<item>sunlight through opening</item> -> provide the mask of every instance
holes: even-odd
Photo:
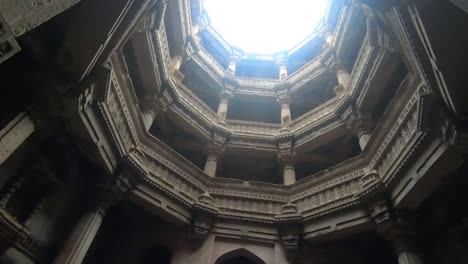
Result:
[[[244,52],[257,53],[272,53],[290,49],[301,42],[307,37],[313,33],[320,21],[324,16],[327,8],[328,0],[290,0],[286,1],[272,0],[204,0],[204,7],[209,17],[212,26],[223,38],[231,46],[241,48]]]

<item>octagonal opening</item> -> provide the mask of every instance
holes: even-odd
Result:
[[[303,41],[312,36],[326,12],[328,6],[329,0],[292,0],[288,1],[270,0],[204,0],[204,8],[209,18],[211,26],[216,30],[229,45],[242,49],[245,53],[254,53],[269,54],[281,51],[293,49]]]

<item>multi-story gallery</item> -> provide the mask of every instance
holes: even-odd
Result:
[[[294,45],[272,52],[252,51],[233,43],[214,23],[214,14],[199,0],[0,0],[0,263],[20,263],[251,264],[457,264],[468,263],[468,141],[468,2],[463,0],[328,0],[318,22]],[[236,17],[232,24],[239,27],[247,12],[255,11],[258,24],[275,0],[271,0],[251,11],[248,5],[238,11],[228,10]],[[287,24],[286,29],[268,30],[281,39],[311,20],[297,11],[298,24]],[[273,18],[286,24],[295,12],[286,10]],[[280,1],[286,7],[295,1]]]

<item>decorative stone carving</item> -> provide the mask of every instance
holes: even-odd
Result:
[[[149,17],[151,24],[150,29],[156,31],[160,30],[163,25],[165,15],[167,6],[167,0],[159,0],[155,5],[154,10]]]
[[[354,108],[350,108],[350,113],[345,113],[347,126],[358,138],[361,150],[364,150],[371,135],[373,130],[373,121],[371,115],[367,113],[358,113]]]
[[[9,25],[3,16],[1,12],[0,13],[0,64],[21,50]]]
[[[287,224],[279,226],[279,229],[281,240],[284,248],[288,257],[292,259],[295,259],[299,257],[301,252],[302,240],[303,227],[299,224]]]
[[[213,215],[217,213],[218,209],[214,205],[214,201],[213,197],[211,197],[209,193],[205,192],[205,193],[199,196],[198,201],[194,206],[193,218],[192,227],[192,236],[197,239],[205,239],[209,234],[214,224],[214,219]]]

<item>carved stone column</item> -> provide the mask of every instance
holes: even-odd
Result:
[[[217,112],[219,118],[223,121],[226,119],[227,115],[229,101],[230,97],[225,93],[221,93],[220,96],[220,100]]]
[[[287,127],[292,120],[291,116],[290,107],[290,101],[289,91],[291,87],[290,83],[286,83],[278,86],[274,88],[277,97],[277,101],[280,103],[281,111],[280,113],[281,117],[281,125],[285,128]]]
[[[293,148],[293,134],[287,134],[278,138],[278,159],[283,167],[283,181],[284,185],[290,185],[296,183],[295,166],[295,152]]]
[[[411,243],[412,242],[401,240],[396,240],[398,241],[394,241],[394,243],[399,264],[421,264],[423,263],[422,259],[420,255],[414,248],[414,247],[407,243]]]
[[[227,70],[227,72],[232,75],[235,75],[236,67],[237,64],[241,57],[243,52],[240,49],[232,48],[230,57],[230,61]]]
[[[180,56],[176,56],[178,57],[173,58],[171,62],[173,75],[174,75],[175,79],[181,82],[184,80],[184,75],[180,70],[181,67],[183,62],[183,58]]]
[[[84,213],[78,221],[64,245],[54,261],[54,263],[61,264],[70,263],[81,263],[85,257],[89,248],[95,237],[100,227],[104,217],[107,212],[109,207],[115,203],[131,186],[131,183],[121,175],[115,179],[111,179],[110,182],[105,183],[98,186],[93,196],[90,200],[89,208]]]
[[[385,234],[386,238],[392,241],[399,264],[423,264],[422,258],[419,252],[418,248],[416,226],[414,223],[409,224],[406,222],[402,222],[401,223],[399,219],[396,223],[386,230]]]
[[[217,163],[223,153],[224,149],[224,144],[226,140],[226,137],[221,134],[217,132],[216,131],[213,135],[212,143],[211,144],[208,148],[208,152],[207,159],[205,165],[204,170],[206,174],[212,177],[216,176]]]
[[[275,61],[279,68],[279,80],[284,80],[288,77],[287,66],[287,62],[286,58],[287,54],[286,52],[282,52],[274,55],[274,57]]]
[[[348,90],[351,78],[350,72],[346,69],[344,65],[340,64],[337,66],[336,75],[336,76],[338,83],[341,87],[343,91],[344,91]],[[337,89],[335,89],[335,92],[337,92]]]
[[[359,143],[361,150],[364,150],[372,134],[373,128],[373,123],[371,115],[367,113],[353,113],[347,117],[347,125],[350,130],[358,137]]]
[[[231,78],[226,78],[224,83],[224,87],[223,91],[220,92],[219,96],[220,100],[217,113],[219,118],[222,123],[226,120],[229,102],[229,101],[234,95],[235,89],[237,88],[237,84],[235,80]]]
[[[295,183],[296,181],[295,168],[295,164],[291,161],[287,162],[286,162],[283,167],[283,181],[284,185],[290,185]]]
[[[206,161],[204,169],[204,171],[208,176],[215,177],[216,173],[217,166],[218,154],[214,151],[209,151]]]
[[[291,122],[290,101],[289,103],[290,100],[284,100],[280,102],[281,104],[281,124],[284,125],[285,125]]]

